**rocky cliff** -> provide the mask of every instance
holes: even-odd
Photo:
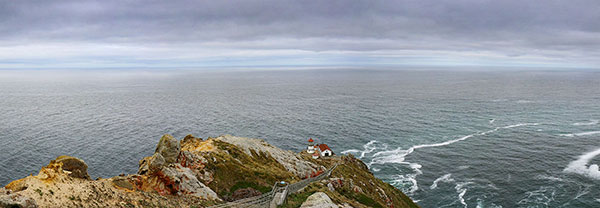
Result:
[[[168,134],[161,138],[153,155],[143,158],[139,163],[139,169],[136,174],[115,176],[107,179],[99,178],[93,181],[87,173],[87,166],[83,160],[67,156],[60,156],[42,168],[37,175],[13,181],[0,190],[0,207],[205,207],[260,195],[269,192],[275,183],[281,181],[292,183],[318,175],[338,163],[329,178],[311,183],[303,189],[288,196],[286,202],[279,207],[419,207],[397,189],[373,176],[364,163],[350,155],[313,159],[307,154],[283,150],[273,146],[260,139],[245,138],[226,135],[215,138],[201,139],[189,135],[179,141]]]

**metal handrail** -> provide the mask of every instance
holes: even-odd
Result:
[[[221,204],[211,206],[208,208],[214,208],[237,207],[268,207],[275,197],[276,193],[287,190],[285,198],[290,194],[298,191],[305,187],[312,182],[324,179],[325,177],[329,177],[334,169],[338,166],[337,162],[334,166],[325,172],[315,177],[305,179],[298,182],[281,187],[277,186],[277,182],[270,191],[259,196],[251,197],[238,200]]]

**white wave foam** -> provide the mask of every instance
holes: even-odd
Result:
[[[409,174],[405,175],[396,175],[396,179],[393,180],[391,184],[394,186],[407,187],[411,187],[407,189],[403,187],[402,191],[407,194],[411,194],[415,193],[418,189],[418,186],[416,178],[417,174]]]
[[[527,100],[517,100],[516,103],[524,104],[527,103],[532,103],[535,101]]]
[[[423,148],[444,146],[452,144],[461,141],[465,140],[474,136],[484,135],[495,132],[501,129],[507,129],[524,126],[539,125],[538,123],[520,123],[517,124],[501,127],[494,128],[494,129],[483,132],[472,134],[455,139],[439,143],[430,144],[426,144],[416,145],[406,150],[401,148],[402,147],[392,150],[386,150],[378,152],[373,155],[373,159],[371,161],[368,165],[370,166],[373,164],[399,163],[404,163],[405,156],[409,155],[417,149]]]
[[[554,177],[555,176],[543,175],[538,175],[534,178],[537,179],[545,180],[556,181],[560,182],[565,181],[562,178]]]
[[[588,132],[575,133],[567,134],[558,134],[561,136],[571,137],[580,136],[587,136],[591,135],[600,134],[600,131],[590,131]]]
[[[458,169],[461,170],[462,170],[470,168],[470,166],[466,165],[461,165],[463,166],[458,166]]]
[[[596,150],[586,153],[580,156],[577,160],[570,162],[566,168],[562,171],[566,172],[579,174],[593,179],[600,180],[600,175],[599,166],[596,164],[589,165],[589,167],[587,166],[590,161],[595,157],[600,154],[600,149],[596,149]]]
[[[416,163],[405,162],[405,157],[413,152],[417,149],[423,148],[444,146],[468,139],[469,138],[480,135],[484,135],[495,132],[501,129],[507,129],[526,126],[540,125],[537,123],[521,123],[517,124],[495,128],[487,131],[471,134],[452,140],[439,143],[416,145],[404,150],[400,147],[393,150],[384,150],[373,154],[371,161],[366,165],[370,168],[375,164],[389,164],[387,163],[406,164],[413,168],[414,174],[398,175],[398,179],[393,181],[395,183],[404,185],[408,182],[412,183],[411,189],[407,191],[411,194],[418,190],[416,177],[422,173],[420,164]],[[376,149],[366,148],[374,145],[377,141],[372,141],[364,145],[365,149],[362,153],[370,153]],[[387,149],[387,145],[385,147],[381,149]],[[360,155],[364,157],[364,154]]]
[[[581,122],[573,123],[573,125],[578,126],[584,126],[595,125],[599,124],[600,121],[598,120],[589,120],[589,122]]]
[[[374,151],[375,150],[380,148],[376,146],[377,141],[376,140],[372,140],[367,143],[368,144],[363,145],[363,150],[352,149],[341,152],[342,154],[353,153],[359,153],[360,151],[359,159],[362,159],[365,155]],[[383,147],[380,147],[383,149],[387,148],[387,144],[383,144]]]
[[[432,189],[432,190],[437,188],[439,182],[452,182],[455,180],[451,178],[451,174],[449,173],[450,174],[446,174],[434,180],[432,186],[431,184],[430,189]]]
[[[458,198],[461,204],[466,208],[468,207],[466,202],[464,198],[465,193],[466,195],[467,190],[466,185],[472,184],[474,182],[465,182],[463,183],[457,183],[455,187],[456,192],[458,193]]]
[[[341,154],[354,153],[362,152],[360,150],[354,149],[350,149],[348,150],[342,151]]]
[[[517,203],[517,204],[529,207],[549,207],[550,203],[555,200],[556,192],[556,187],[547,186],[543,186],[538,189],[539,190],[529,191],[525,192],[525,196],[520,200]]]

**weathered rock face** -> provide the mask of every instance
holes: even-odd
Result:
[[[166,165],[166,162],[162,155],[158,153],[154,153],[153,156],[145,158],[139,161],[140,166],[138,172],[138,174],[142,175],[147,174],[151,174],[155,173],[161,169],[162,167]]]
[[[316,192],[308,197],[306,201],[299,207],[304,208],[338,208],[338,205],[334,204],[332,201],[325,193],[321,192]]]
[[[138,174],[142,175],[147,174],[153,174],[161,170],[162,167],[171,163],[175,163],[180,153],[180,145],[178,141],[170,135],[167,134],[162,137],[159,142],[157,146],[154,154],[150,157],[146,157],[139,161],[139,165]]]
[[[137,189],[148,191],[155,191],[163,195],[190,195],[209,200],[221,201],[217,194],[198,180],[197,173],[183,165],[188,165],[192,167],[200,161],[192,154],[186,151],[182,152],[180,144],[176,139],[169,135],[164,135],[160,140],[154,153],[151,157],[147,157],[140,161],[140,167],[137,173],[145,177],[136,177],[132,178],[133,183],[137,185]],[[187,135],[186,140],[194,139],[191,135]],[[118,182],[121,184],[127,185],[126,183]]]
[[[38,207],[34,200],[29,197],[25,196],[19,194],[11,193],[11,191],[4,188],[0,188],[0,207],[23,208],[36,208]]]
[[[87,179],[91,179],[87,171],[88,166],[87,165],[83,160],[74,157],[63,155],[64,156],[60,156],[54,161],[57,163],[62,163],[62,169],[66,171],[70,171],[69,176],[77,178]]]
[[[161,173],[167,183],[165,184],[171,184],[171,187],[174,192],[177,193],[192,195],[206,199],[214,200],[218,200],[219,198],[216,193],[199,181],[192,171],[188,168],[183,167],[179,164],[173,165],[175,166],[167,167],[162,169]]]
[[[161,154],[166,163],[175,163],[179,154],[180,150],[180,144],[178,140],[174,138],[170,135],[166,134],[160,140],[155,151],[155,153]]]

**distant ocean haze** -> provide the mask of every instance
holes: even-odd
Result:
[[[120,70],[0,71],[0,161],[0,185],[36,172],[52,159],[64,154],[79,157],[87,163],[91,177],[111,177],[122,173],[131,174],[137,172],[138,160],[153,153],[157,141],[165,133],[180,139],[189,134],[204,138],[228,134],[239,136],[262,138],[282,148],[301,152],[305,147],[307,139],[311,137],[318,143],[327,143],[336,154],[351,153],[362,159],[379,178],[401,189],[424,207],[600,207],[600,173],[596,164],[600,163],[600,71],[461,70],[324,70],[262,71]]]

